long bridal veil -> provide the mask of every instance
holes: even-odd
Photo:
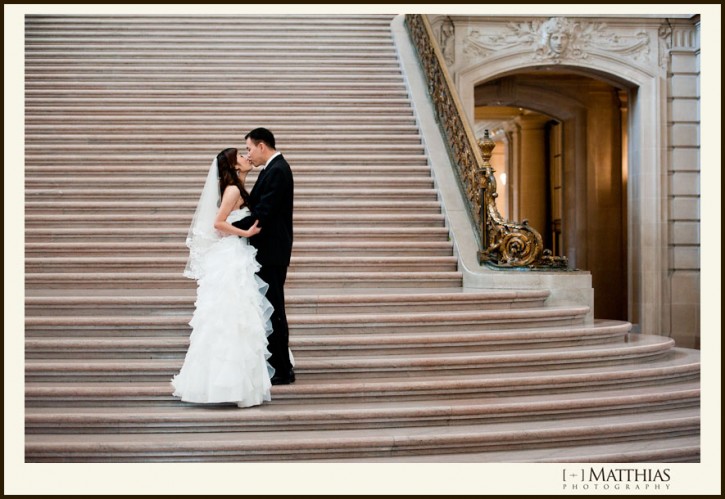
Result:
[[[214,222],[220,202],[218,165],[216,156],[211,165],[195,212],[186,239],[186,244],[190,251],[184,274],[184,276],[193,279],[199,279],[201,270],[200,262],[203,256],[215,242],[219,241],[221,237],[214,227]]]

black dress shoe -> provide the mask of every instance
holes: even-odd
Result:
[[[290,369],[286,376],[280,375],[275,374],[271,379],[271,385],[285,385],[290,384],[295,382],[295,374],[293,369]]]

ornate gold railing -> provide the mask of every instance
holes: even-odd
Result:
[[[479,261],[495,268],[526,268],[567,269],[566,257],[554,257],[549,250],[544,250],[541,235],[525,221],[521,224],[503,220],[498,211],[495,202],[497,196],[494,171],[489,162],[494,143],[487,134],[478,144],[463,112],[463,109],[428,20],[424,15],[406,15],[405,22],[425,74],[429,94],[433,102],[438,122],[446,138],[450,156],[456,166],[457,175],[476,229],[480,244]]]

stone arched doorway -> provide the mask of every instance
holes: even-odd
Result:
[[[635,28],[626,24],[612,28],[595,23],[587,19],[579,20],[556,18],[531,21],[505,17],[491,18],[455,19],[457,43],[450,69],[469,120],[473,121],[476,103],[475,89],[483,84],[524,71],[546,71],[546,67],[561,68],[592,78],[607,81],[627,89],[627,143],[623,145],[627,167],[626,218],[627,318],[642,332],[660,334],[669,330],[667,311],[667,203],[666,128],[666,94],[667,69],[658,51],[658,22],[640,24]],[[577,208],[570,218],[567,239],[585,229],[589,212],[579,210],[587,197],[586,179],[581,179],[580,168],[575,168],[574,187],[575,199],[566,210]],[[548,27],[555,20],[558,30],[570,34],[565,46],[551,47]],[[582,133],[580,126],[570,133]],[[580,254],[574,256],[580,262]]]
[[[543,236],[546,246],[558,254],[566,254],[573,266],[591,272],[594,291],[594,311],[597,318],[629,320],[626,205],[627,177],[626,139],[627,135],[626,87],[562,68],[549,68],[532,71],[525,70],[478,84],[475,89],[475,125],[497,123],[504,133],[506,187],[504,197],[508,206],[498,208],[515,220],[527,219]]]

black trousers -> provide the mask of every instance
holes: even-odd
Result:
[[[284,376],[290,371],[292,367],[290,362],[288,346],[289,338],[289,331],[285,308],[284,286],[286,279],[288,266],[279,266],[267,265],[261,267],[258,273],[259,277],[267,283],[269,287],[266,293],[266,297],[274,308],[271,318],[273,332],[268,337],[268,349],[271,354],[269,362],[277,374]]]

